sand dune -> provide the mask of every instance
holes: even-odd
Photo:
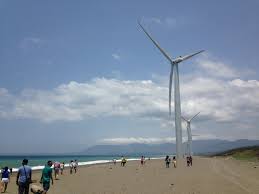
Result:
[[[243,162],[225,158],[207,158],[195,157],[193,167],[186,167],[184,161],[175,170],[173,167],[166,169],[163,160],[155,160],[147,161],[145,166],[140,166],[140,162],[134,161],[127,163],[126,167],[121,167],[120,164],[115,165],[111,164],[97,165],[86,167],[81,167],[77,174],[70,175],[66,169],[65,174],[66,175],[60,176],[60,180],[56,180],[48,193],[51,194],[172,194],[170,193],[179,194],[244,194],[248,193],[259,194],[259,166],[255,169],[256,163]],[[8,189],[8,193],[17,193],[14,179],[13,177]],[[33,179],[39,179],[40,174],[36,172],[33,175]]]

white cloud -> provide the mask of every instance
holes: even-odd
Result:
[[[125,137],[122,137],[118,138],[110,138],[104,139],[99,141],[99,143],[110,144],[130,144],[135,143],[152,144],[168,143],[172,143],[175,142],[175,138],[171,137],[165,138],[154,138],[136,137],[131,137],[123,138]]]
[[[228,78],[232,78],[240,76],[239,72],[230,66],[225,63],[215,59],[212,60],[210,57],[205,54],[203,54],[202,57],[198,58],[197,61],[198,64],[201,69],[205,71],[206,74],[216,77]]]
[[[120,137],[116,138],[106,138],[98,141],[98,143],[107,144],[115,144],[113,145],[120,144],[130,144],[137,143],[148,144],[152,144],[171,143],[175,143],[175,137],[165,137],[161,138],[153,137]],[[208,134],[204,135],[194,135],[193,138],[195,140],[199,140],[214,139],[218,139],[214,135]],[[187,137],[183,137],[183,142],[185,142],[187,141]]]
[[[160,122],[162,128],[171,130],[174,123],[168,120],[168,83],[164,84],[159,81],[169,79],[166,75],[166,79],[159,77],[158,82],[147,80],[127,80],[100,78],[96,78],[84,83],[80,83],[73,81],[67,84],[63,84],[51,90],[24,90],[19,94],[10,94],[6,88],[0,88],[0,118],[7,119],[26,118],[39,120],[44,122],[65,121],[77,121],[91,118],[102,117],[114,117],[119,116],[124,117],[131,117],[148,120],[151,119]],[[190,117],[196,113],[201,112],[195,123],[202,121],[210,122],[214,126],[218,123],[231,123],[229,127],[256,131],[259,114],[259,80],[244,80],[240,78],[226,78],[224,73],[223,78],[219,76],[209,76],[206,74],[194,74],[189,76],[181,76],[181,88],[182,114],[187,117]]]
[[[67,84],[61,85],[49,91],[43,90],[23,90],[20,95],[12,95],[5,89],[0,89],[0,103],[2,115],[8,116],[12,118],[32,118],[50,122],[57,120],[73,121],[102,116],[130,116],[142,118],[155,118],[164,120],[168,119],[168,88],[150,80],[135,80],[137,81],[97,78],[85,83],[78,83],[73,81]],[[201,117],[218,121],[235,121],[243,114],[258,116],[259,108],[259,81],[255,80],[249,80],[247,81],[239,79],[229,80],[221,80],[214,78],[208,78],[195,77],[191,78],[183,79],[181,84],[182,110],[184,115],[189,116],[201,111]],[[163,123],[165,128],[167,123]]]
[[[119,54],[113,53],[112,56],[115,60],[120,60],[121,58]]]

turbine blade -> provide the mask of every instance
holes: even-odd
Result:
[[[171,100],[172,86],[173,72],[173,67],[174,67],[171,63],[171,69],[169,81],[169,115],[171,115]]]
[[[151,36],[145,29],[138,20],[138,23],[144,32],[155,45],[167,59],[172,63],[173,63],[173,62],[170,56],[159,46],[158,42],[155,41]]]
[[[187,122],[188,122],[188,120],[182,116],[180,117]]]
[[[191,118],[190,121],[194,118],[199,114],[200,114],[200,112],[198,113]]]
[[[206,50],[202,50],[200,51],[199,51],[195,53],[188,55],[187,55],[181,58],[183,58],[183,61],[188,59],[203,52]]]

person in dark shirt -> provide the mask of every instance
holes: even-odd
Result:
[[[169,156],[167,155],[165,159],[166,167],[166,168],[170,168],[169,167],[171,160]]]
[[[189,156],[186,157],[187,167],[191,166],[190,165],[190,161]]]
[[[8,167],[5,167],[2,172],[1,182],[2,186],[2,191],[0,192],[4,193],[6,190],[9,182],[10,176],[9,174]]]
[[[192,160],[193,162],[192,156],[189,156],[190,166],[192,166]]]

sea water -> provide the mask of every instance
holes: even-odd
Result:
[[[66,167],[69,166],[70,161],[73,160],[77,160],[79,166],[86,165],[100,164],[112,162],[113,158],[120,162],[121,156],[116,155],[102,156],[98,155],[94,156],[94,155],[89,156],[83,155],[32,155],[30,156],[0,156],[0,167],[1,169],[5,167],[6,166],[13,169],[13,172],[16,172],[18,167],[21,166],[22,160],[26,158],[29,162],[28,165],[32,167],[32,170],[38,170],[42,169],[46,165],[47,161],[51,160],[53,162],[57,161],[62,163],[64,162]],[[133,155],[131,156],[126,156],[126,157],[128,161],[135,160],[139,160],[140,156]],[[152,158],[158,158],[158,156],[152,156]]]

